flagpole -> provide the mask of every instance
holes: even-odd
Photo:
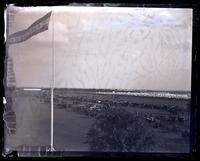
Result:
[[[55,65],[54,67],[55,63],[55,59],[54,48],[54,19],[53,10],[52,12],[52,73],[51,88],[51,151],[55,151],[54,147],[53,146],[53,141],[54,143],[53,136],[53,122],[54,118],[53,115],[54,117],[53,112],[53,108],[54,102],[53,98],[54,86],[54,81],[55,69]]]

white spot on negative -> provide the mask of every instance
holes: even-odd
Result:
[[[4,96],[3,98],[3,104],[6,104],[7,102]]]

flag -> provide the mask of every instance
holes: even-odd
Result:
[[[46,30],[48,30],[49,20],[51,15],[51,11],[48,13],[47,14],[36,21],[30,26],[26,29],[15,33],[10,35],[9,37],[8,35],[8,41],[7,39],[8,44],[12,44],[19,43],[25,41],[35,35]]]

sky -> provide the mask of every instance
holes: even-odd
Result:
[[[53,10],[50,20],[48,30],[42,32],[23,42],[15,44],[9,45],[8,52],[14,63],[14,69],[17,87],[37,87],[42,88],[51,87],[52,74],[54,73],[54,88],[75,88],[118,89],[133,90],[137,89],[150,90],[191,90],[191,67],[192,45],[192,9],[164,8],[134,8],[130,7],[126,8],[122,7],[27,7],[19,7],[11,6],[7,9],[8,23],[8,35],[26,29],[33,23],[50,11]],[[55,73],[52,69],[52,53],[54,51],[54,65]]]

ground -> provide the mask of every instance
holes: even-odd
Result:
[[[54,102],[54,148],[58,151],[91,151],[146,152],[166,152],[185,153],[189,152],[189,126],[190,122],[189,115],[190,100],[171,99],[161,98],[154,98],[127,96],[120,96],[95,94],[91,92],[60,90],[55,89]],[[50,90],[45,89],[40,91],[30,91],[16,90],[13,96],[12,108],[14,112],[16,120],[16,131],[12,133],[9,132],[8,127],[5,127],[5,150],[7,153],[13,150],[17,150],[24,154],[25,152],[36,151],[41,156],[40,152],[47,150],[50,146],[50,109]],[[3,116],[7,123],[12,120],[10,116]]]

